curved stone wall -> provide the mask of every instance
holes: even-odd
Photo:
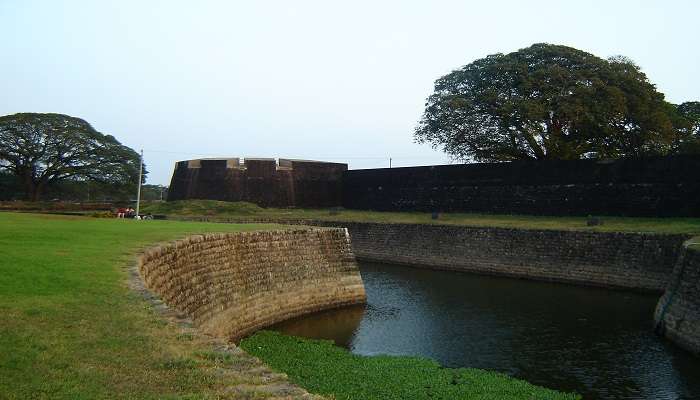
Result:
[[[170,306],[186,314],[204,333],[236,340],[259,329],[284,320],[308,313],[367,301],[364,288],[346,229],[304,228],[286,230],[195,235],[169,244],[148,249],[139,259],[138,268],[147,288],[155,292]]]
[[[675,266],[671,280],[664,295],[658,303],[655,315],[656,327],[657,332],[684,348],[700,356],[700,248],[691,248],[687,242]]]

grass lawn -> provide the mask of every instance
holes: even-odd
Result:
[[[218,360],[207,356],[207,344],[181,337],[150,310],[146,302],[128,288],[126,266],[133,261],[136,252],[148,244],[174,239],[189,233],[212,231],[235,231],[273,228],[273,225],[212,224],[163,221],[141,221],[8,213],[0,214],[0,399],[52,398],[57,399],[129,398],[208,398],[232,382],[211,372]]]
[[[337,399],[389,400],[412,399],[418,400],[439,399],[470,399],[477,400],[524,399],[553,400],[580,399],[579,395],[562,393],[539,387],[498,373],[474,369],[456,369],[442,368],[435,362],[428,359],[412,357],[379,356],[367,357],[354,355],[341,348],[334,346],[331,341],[312,340],[286,336],[276,332],[262,331],[242,341],[240,346],[250,353],[260,358],[272,367],[288,374],[291,380],[316,393],[333,396]]]
[[[287,209],[261,208],[254,204],[242,202],[225,202],[209,200],[187,200],[170,202],[151,202],[144,205],[142,209],[144,213],[163,214],[172,216],[187,217],[206,216],[212,219],[240,220],[255,218],[288,219],[310,219],[340,221],[443,224],[474,226],[487,226],[511,228],[568,230],[585,230],[615,232],[635,232],[678,233],[700,235],[700,218],[650,218],[628,217],[602,217],[604,225],[589,228],[586,224],[587,217],[562,217],[540,216],[477,214],[461,213],[442,213],[438,220],[431,220],[431,213],[413,212],[384,212],[349,210],[343,210],[332,214],[328,209]]]

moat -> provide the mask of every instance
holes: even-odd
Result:
[[[585,399],[700,399],[700,360],[652,333],[653,313],[659,294],[643,294],[575,286],[365,263],[359,263],[368,298],[368,305],[320,313],[281,324],[275,327],[289,334],[308,337],[332,339],[356,354],[371,355],[381,354],[425,356],[434,359],[448,367],[469,367],[496,370],[549,388],[582,394]]]

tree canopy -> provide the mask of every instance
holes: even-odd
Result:
[[[438,79],[433,94],[427,99],[425,111],[413,135],[417,142],[431,144],[460,160],[501,161],[524,159],[576,159],[589,157],[616,158],[630,156],[663,155],[692,150],[689,143],[697,141],[697,133],[688,128],[690,117],[681,115],[685,107],[668,103],[637,65],[625,57],[617,56],[606,60],[570,47],[547,44],[536,44],[509,54],[495,54],[475,61]]]
[[[678,148],[679,152],[700,154],[700,102],[694,101],[682,103],[675,108],[679,115],[679,121],[675,124],[679,126],[682,132],[681,139]]]
[[[130,186],[135,187],[138,181],[139,154],[132,149],[123,145],[112,136],[103,134],[97,131],[88,123],[82,119],[60,114],[19,113],[0,117],[0,169],[5,169],[17,177],[23,186],[26,197],[30,200],[38,200],[46,186],[65,180],[92,181],[116,187]]]

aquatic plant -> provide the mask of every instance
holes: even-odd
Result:
[[[452,369],[443,367],[433,360],[418,357],[376,356],[371,357],[356,355],[334,345],[332,341],[308,339],[284,335],[278,332],[262,331],[241,341],[241,347],[251,354],[257,356],[271,367],[287,374],[291,380],[314,393],[331,396],[336,399],[390,400],[395,399],[477,399],[481,400],[512,399],[537,399],[568,400],[581,399],[579,395],[559,392],[533,385],[497,372],[466,368]]]

